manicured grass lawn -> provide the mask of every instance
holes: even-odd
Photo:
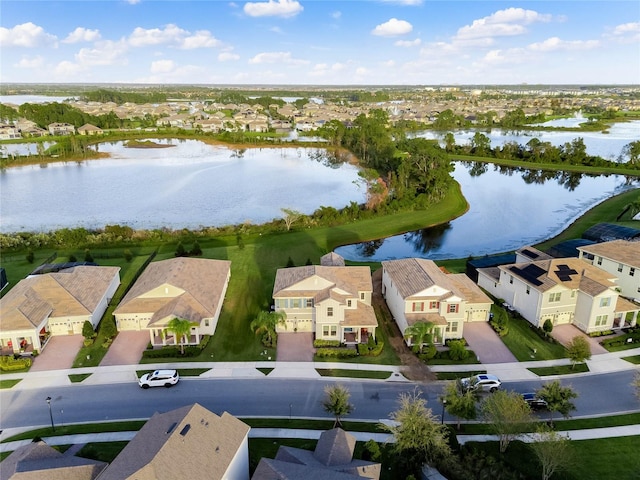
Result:
[[[275,368],[257,368],[257,370],[261,372],[266,376],[270,374],[274,369]]]
[[[0,389],[9,389],[21,381],[21,379],[8,379],[4,380],[0,380]]]
[[[390,372],[380,371],[357,370],[333,369],[315,369],[319,374],[324,377],[340,377],[359,378],[382,379],[387,379],[391,374]]]
[[[546,367],[540,367],[528,368],[528,370],[537,375],[542,376],[559,375],[563,375],[579,373],[584,373],[589,371],[588,365],[585,363],[579,363],[581,364],[576,364],[574,369],[571,365],[554,366]]]
[[[115,458],[125,447],[129,443],[126,441],[115,441],[113,442],[98,442],[85,444],[76,455],[80,457],[111,463]]]
[[[640,355],[634,355],[636,356],[624,357],[622,359],[627,361],[633,364],[640,364]]]
[[[83,374],[69,374],[68,376],[71,382],[74,383],[79,383],[86,379],[87,378],[93,374],[90,373],[87,373]]]
[[[36,437],[45,437],[78,434],[108,432],[137,431],[144,425],[145,421],[122,421],[118,422],[112,422],[85,424],[79,424],[60,426],[56,427],[55,432],[50,427],[46,427],[32,430],[18,434],[3,440],[0,443],[4,443],[9,442],[28,439],[32,439]]]
[[[545,341],[534,332],[530,326],[529,322],[522,318],[510,316],[509,325],[508,323],[509,331],[505,336],[501,337],[502,341],[513,354],[518,361],[526,361],[547,360],[565,358],[567,353],[562,345]],[[534,348],[537,353],[534,354]]]

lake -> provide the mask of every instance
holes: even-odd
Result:
[[[469,212],[446,224],[374,241],[340,247],[334,250],[346,259],[354,261],[379,261],[415,257],[429,258],[435,260],[461,258],[509,251],[550,238],[561,232],[574,220],[596,204],[626,189],[640,186],[640,182],[617,175],[591,177],[577,174],[550,173],[546,175],[538,171],[526,170],[518,171],[487,164],[465,164],[457,162],[453,176],[460,184],[464,195],[470,205]]]
[[[310,148],[270,148],[237,150],[211,145],[195,140],[154,140],[158,143],[169,142],[176,146],[165,148],[134,149],[124,147],[122,142],[100,144],[99,150],[110,154],[111,158],[78,163],[71,162],[10,168],[0,172],[0,232],[46,231],[69,227],[101,228],[108,224],[128,225],[136,229],[150,229],[163,227],[196,229],[205,226],[221,226],[248,222],[256,224],[265,223],[282,216],[281,208],[292,208],[308,215],[321,206],[344,207],[351,202],[364,203],[366,196],[365,187],[360,185],[357,167],[349,164],[336,164],[327,159],[325,150]]]

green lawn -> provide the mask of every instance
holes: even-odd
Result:
[[[557,343],[552,343],[544,340],[534,331],[530,323],[523,318],[510,315],[508,335],[501,337],[503,342],[507,347],[511,351],[518,361],[529,361],[546,360],[566,358],[566,351],[564,347]],[[497,308],[494,304],[493,308]]]
[[[391,373],[383,371],[356,370],[346,369],[317,369],[316,370],[321,376],[326,377],[341,377],[358,378],[381,379],[386,379],[390,377]]]
[[[528,370],[535,374],[539,376],[562,375],[572,374],[579,373],[584,373],[589,371],[588,365],[585,363],[580,363],[572,367],[572,365],[567,365],[544,367],[540,367],[528,368]]]
[[[21,381],[21,379],[0,379],[0,389],[9,389],[11,388]]]
[[[623,357],[622,359],[627,361],[633,364],[640,364],[640,355],[634,355],[636,356]]]
[[[79,383],[83,381],[87,378],[93,374],[90,373],[87,373],[83,374],[69,374],[68,376],[71,382],[74,383]]]

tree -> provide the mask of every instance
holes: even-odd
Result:
[[[184,355],[184,337],[189,335],[193,326],[197,326],[199,324],[197,322],[193,322],[185,319],[175,317],[169,321],[166,328],[164,329],[165,335],[169,332],[172,332],[176,341],[180,346],[181,355]]]
[[[570,467],[573,462],[573,454],[569,437],[561,434],[555,431],[542,423],[537,429],[533,441],[530,446],[541,465],[542,469],[542,480],[549,480],[556,471]]]
[[[552,332],[553,328],[553,322],[549,319],[547,318],[543,324],[543,326],[542,328],[545,333],[547,336]]]
[[[280,208],[283,213],[283,219],[285,223],[287,231],[289,231],[293,223],[300,219],[304,215],[297,211],[291,209],[285,208]]]
[[[349,403],[350,395],[348,388],[342,385],[336,384],[334,385],[327,385],[324,390],[326,397],[323,401],[322,404],[325,411],[333,415],[335,419],[333,428],[342,427],[341,418],[349,414],[353,411],[354,406]]]
[[[448,441],[448,431],[447,426],[442,424],[433,414],[431,409],[427,407],[426,400],[421,397],[420,391],[414,389],[414,393],[401,393],[399,397],[399,408],[390,414],[391,423],[379,425],[384,429],[390,432],[394,438],[393,450],[397,453],[399,458],[406,460],[409,466],[414,472],[418,472],[424,463],[432,464],[438,461],[447,459],[452,454]]]
[[[477,416],[477,405],[476,405],[478,398],[476,392],[469,390],[465,392],[462,391],[455,382],[449,382],[445,390],[445,394],[442,400],[446,402],[445,408],[447,412],[457,418],[457,429],[460,430],[461,426],[461,420],[474,420]]]
[[[581,335],[577,335],[566,345],[567,354],[571,361],[572,365],[572,369],[574,369],[577,363],[582,363],[591,358],[591,351],[590,346],[587,340]]]
[[[526,430],[533,420],[530,408],[521,395],[516,392],[510,391],[498,390],[487,397],[482,403],[480,408],[483,419],[490,424],[491,428],[499,438],[499,445],[500,453],[504,453],[510,442],[514,440]]]
[[[411,339],[412,344],[417,345],[420,353],[422,353],[424,344],[431,344],[434,326],[433,322],[417,322],[405,328],[404,335],[404,339]]]
[[[194,256],[199,256],[203,253],[198,241],[196,240],[195,239],[193,247],[189,253]]]
[[[250,324],[250,329],[254,331],[257,334],[263,333],[265,334],[263,342],[266,346],[273,347],[273,341],[276,334],[276,329],[278,325],[286,327],[286,313],[283,311],[276,311],[272,312],[260,311],[257,316]]]
[[[96,335],[92,323],[88,320],[86,320],[83,324],[82,334],[85,339],[89,340],[95,337]]]
[[[634,141],[624,146],[622,150],[621,159],[628,156],[629,158],[628,162],[632,164],[638,163],[640,160],[640,141]]]
[[[175,256],[177,257],[181,257],[186,256],[187,253],[186,250],[181,241],[179,241],[175,252]]]
[[[29,264],[33,263],[35,259],[35,255],[33,251],[34,250],[29,250],[26,256],[26,259]]]
[[[116,324],[115,323],[113,317],[104,317],[100,324],[100,332],[105,338],[110,339],[116,336],[117,332]]]
[[[557,380],[544,384],[541,388],[536,391],[536,395],[547,402],[547,408],[550,413],[550,422],[553,423],[553,413],[557,412],[561,414],[566,418],[569,417],[571,411],[575,410],[575,406],[571,400],[577,398],[578,394],[569,386],[563,387],[558,380]]]
[[[94,260],[89,249],[85,249],[85,253],[84,260],[86,262],[93,262]]]

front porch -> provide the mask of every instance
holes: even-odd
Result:
[[[341,343],[348,345],[355,345],[360,343],[367,344],[371,336],[375,339],[375,335],[367,328],[358,328],[348,327],[343,330],[343,334],[342,338]]]

